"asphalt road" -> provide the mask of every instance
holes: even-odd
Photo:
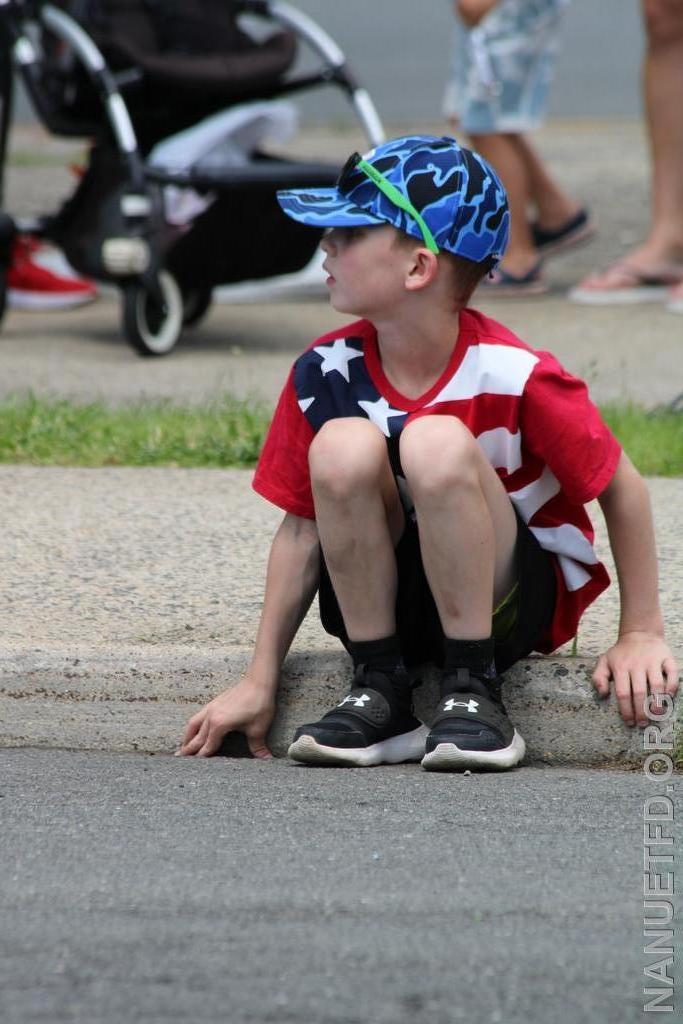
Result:
[[[413,766],[359,770],[309,769],[280,761],[269,763],[18,750],[0,752],[0,904],[0,1015],[4,1024],[79,1022],[94,1024],[190,1022],[360,1024],[475,1022],[479,1024],[635,1024],[643,1019],[643,958],[643,800],[663,788],[640,773],[523,769],[505,776],[430,776]]]

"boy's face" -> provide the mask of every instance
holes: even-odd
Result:
[[[398,301],[405,295],[404,282],[408,257],[405,247],[396,245],[397,230],[388,224],[369,227],[329,229],[322,241],[321,246],[326,255],[323,267],[329,275],[326,282],[330,290],[331,304],[337,311],[372,318],[394,310]]]

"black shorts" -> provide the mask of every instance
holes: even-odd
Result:
[[[551,622],[556,602],[556,579],[552,556],[543,549],[527,525],[518,517],[516,552],[516,587],[500,616],[494,615],[492,630],[495,640],[495,655],[497,670],[502,672],[535,649],[540,638]],[[409,666],[431,663],[441,666],[443,662],[443,633],[437,610],[423,567],[416,523],[407,518],[404,532],[397,546],[398,586],[396,609],[397,631],[401,641],[404,662]],[[321,551],[319,598],[320,617],[324,629],[348,646],[348,637],[323,556]]]

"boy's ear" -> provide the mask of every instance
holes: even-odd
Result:
[[[426,247],[418,247],[411,252],[411,260],[405,282],[407,290],[416,291],[425,287],[435,279],[438,271],[438,257]]]

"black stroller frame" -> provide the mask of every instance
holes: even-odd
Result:
[[[213,286],[245,280],[244,268],[251,261],[241,248],[245,238],[253,237],[254,263],[245,276],[252,279],[301,270],[314,255],[321,234],[282,217],[274,199],[276,189],[328,185],[335,181],[339,168],[326,163],[283,160],[261,155],[238,167],[179,171],[150,165],[142,150],[124,94],[131,76],[130,70],[113,71],[88,31],[70,13],[50,3],[0,0],[0,42],[6,55],[0,70],[3,101],[0,119],[0,175],[4,167],[11,106],[12,63],[20,75],[38,116],[49,131],[62,136],[82,134],[50,106],[43,88],[43,55],[33,39],[41,30],[69,48],[93,86],[102,111],[109,144],[109,162],[118,165],[112,182],[95,165],[91,190],[97,197],[95,208],[69,216],[69,201],[61,214],[32,223],[34,233],[59,243],[77,272],[115,285],[121,290],[123,334],[140,355],[161,356],[173,350],[184,326],[198,322],[210,306]],[[232,16],[249,15],[271,22],[309,47],[320,64],[319,69],[266,84],[247,99],[272,99],[324,85],[338,86],[348,97],[371,146],[384,141],[382,124],[368,92],[356,81],[339,46],[313,19],[282,0],[234,0],[229,5]],[[166,224],[162,189],[171,184],[219,197],[188,231]],[[12,240],[19,225],[5,213],[0,213],[0,319],[4,311],[7,267]],[[224,203],[226,220],[240,242],[240,259],[230,262],[225,232],[215,225]],[[286,236],[279,246],[272,244],[275,235]]]

